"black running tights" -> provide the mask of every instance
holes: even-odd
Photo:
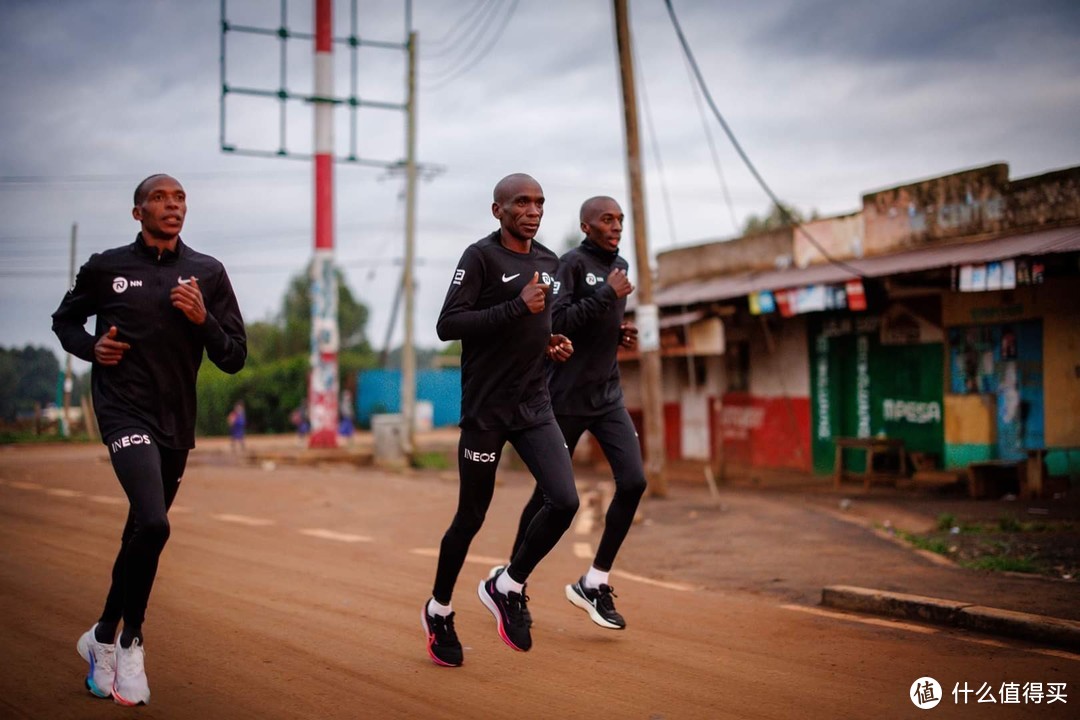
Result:
[[[159,557],[169,537],[170,529],[167,512],[175,497],[185,468],[188,451],[161,447],[145,430],[129,429],[116,434],[107,441],[113,468],[128,498],[130,505],[119,552],[113,567],[111,585],[100,622],[114,627],[123,619],[126,635],[141,636],[141,628],[158,565]]]
[[[595,417],[573,416],[558,416],[557,420],[571,454],[586,429],[596,438],[612,469],[615,485],[615,492],[606,515],[604,528],[593,564],[599,570],[610,571],[619,550],[628,533],[646,485],[639,440],[626,408],[619,408],[604,415]],[[544,502],[543,488],[538,485],[523,511],[513,548],[516,553],[532,520]]]
[[[496,472],[504,443],[510,442],[543,490],[543,500],[522,533],[522,537],[511,560],[510,578],[523,583],[539,562],[555,545],[571,523],[579,504],[569,455],[561,431],[554,420],[523,430],[511,431],[462,430],[458,457],[460,480],[458,509],[442,540],[433,593],[437,602],[448,604],[472,540],[481,527],[493,496]]]

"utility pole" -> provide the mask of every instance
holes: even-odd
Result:
[[[664,422],[662,403],[661,362],[659,347],[658,307],[653,302],[653,290],[648,248],[645,205],[638,131],[638,120],[632,49],[627,0],[614,0],[615,25],[623,102],[628,177],[638,279],[637,287],[638,301],[636,319],[639,326],[639,346],[645,441],[645,467],[649,493],[656,497],[666,497],[668,490],[664,467],[665,463]]]
[[[401,409],[405,427],[402,450],[409,462],[413,459],[415,444],[415,415],[416,369],[414,341],[414,271],[417,175],[416,156],[416,127],[417,123],[416,84],[417,33],[410,30],[407,48],[408,63],[407,76],[406,134],[406,205],[404,262],[402,286],[405,301],[404,332],[402,360]]]
[[[334,145],[333,122],[334,103],[333,88],[334,67],[333,63],[332,0],[315,0],[314,121],[314,205],[315,213],[314,252],[311,270],[312,327],[308,403],[311,428],[309,448],[337,448],[338,404],[338,349],[339,345],[337,276],[334,269],[333,162]]]
[[[70,403],[73,386],[72,367],[72,355],[68,352],[66,356],[63,386],[63,401],[61,431],[61,437],[69,437],[71,433]],[[73,287],[75,280],[76,247],[77,233],[77,223],[73,223],[71,232],[69,270],[69,287]]]
[[[337,446],[340,333],[338,319],[337,274],[334,267],[333,163],[337,162],[409,173],[409,201],[411,205],[406,222],[408,256],[403,283],[408,284],[404,372],[415,375],[415,354],[412,344],[412,317],[416,182],[418,173],[438,174],[439,166],[419,165],[415,158],[415,95],[416,37],[412,30],[412,0],[404,0],[404,15],[407,43],[363,39],[357,34],[358,0],[349,1],[351,33],[343,37],[333,37],[333,0],[309,0],[302,5],[314,5],[315,22],[314,32],[292,30],[288,26],[288,0],[280,0],[280,23],[274,28],[233,23],[228,19],[227,0],[221,0],[219,143],[223,152],[254,157],[314,160],[314,253],[311,266],[310,286],[312,330],[307,398],[311,427],[309,447],[333,447]],[[277,39],[279,76],[277,88],[231,84],[227,79],[227,37],[231,32]],[[358,90],[359,65],[358,53],[363,48],[409,52],[408,104],[360,97]],[[226,130],[226,99],[231,96],[259,98],[278,103],[278,149],[243,147],[228,141]],[[409,112],[407,131],[408,161],[361,157],[358,152],[357,112],[364,108]],[[314,42],[314,88],[311,94],[289,90],[287,52],[290,39]],[[287,104],[298,101],[314,105],[314,153],[291,151],[288,146]],[[344,45],[350,61],[349,94],[334,96],[334,43]],[[349,115],[349,149],[347,154],[335,154],[334,112],[337,107],[347,108]],[[403,411],[410,425],[409,445],[415,404],[415,377],[403,383]]]

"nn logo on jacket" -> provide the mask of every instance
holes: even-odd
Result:
[[[496,458],[496,452],[479,452],[464,448],[464,458],[475,462],[490,463],[495,462]]]
[[[143,284],[141,280],[129,280],[121,276],[119,276],[113,279],[112,287],[115,293],[122,293],[128,289],[128,287],[141,287]]]
[[[133,434],[117,438],[110,443],[111,451],[116,452],[122,449],[135,445],[151,445],[151,439],[149,435],[145,434]]]

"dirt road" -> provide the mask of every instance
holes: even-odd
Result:
[[[813,599],[737,589],[739,567],[714,568],[730,582],[703,583],[707,557],[685,574],[660,551],[666,534],[686,533],[685,523],[659,518],[635,531],[620,563],[632,573],[612,576],[629,628],[624,632],[602,631],[563,598],[562,586],[580,573],[597,530],[571,531],[530,580],[534,650],[516,654],[498,639],[492,619],[475,597],[476,582],[507,552],[517,515],[531,488],[524,477],[514,476],[498,489],[487,524],[474,543],[454,599],[466,660],[460,669],[437,668],[426,657],[419,622],[420,607],[430,594],[435,549],[453,510],[457,481],[444,474],[401,475],[349,468],[275,469],[221,465],[212,454],[194,454],[171,517],[173,528],[149,608],[146,631],[152,704],[134,711],[92,698],[80,686],[84,665],[74,652],[75,641],[99,613],[126,506],[101,447],[0,449],[0,623],[5,641],[0,686],[0,716],[12,718],[518,718],[901,718],[921,715],[908,697],[912,681],[927,674],[942,683],[945,698],[934,712],[941,717],[1069,717],[1080,699],[1080,656],[885,620],[840,615],[815,608]],[[1000,704],[955,704],[951,689],[965,682],[972,688],[1015,682],[1067,683],[1068,704]],[[753,545],[740,548],[750,568],[760,566]],[[703,555],[712,541],[702,534]]]

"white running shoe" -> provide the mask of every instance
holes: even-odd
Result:
[[[85,681],[85,685],[92,694],[101,698],[107,698],[111,695],[115,677],[116,657],[116,645],[98,642],[95,635],[97,623],[80,637],[77,643],[77,650],[80,656],[89,663],[89,669]]]
[[[116,646],[116,670],[112,693],[114,700],[121,705],[130,706],[149,703],[150,695],[147,677],[145,671],[145,651],[139,638],[135,638],[130,648],[125,648],[118,642]]]

